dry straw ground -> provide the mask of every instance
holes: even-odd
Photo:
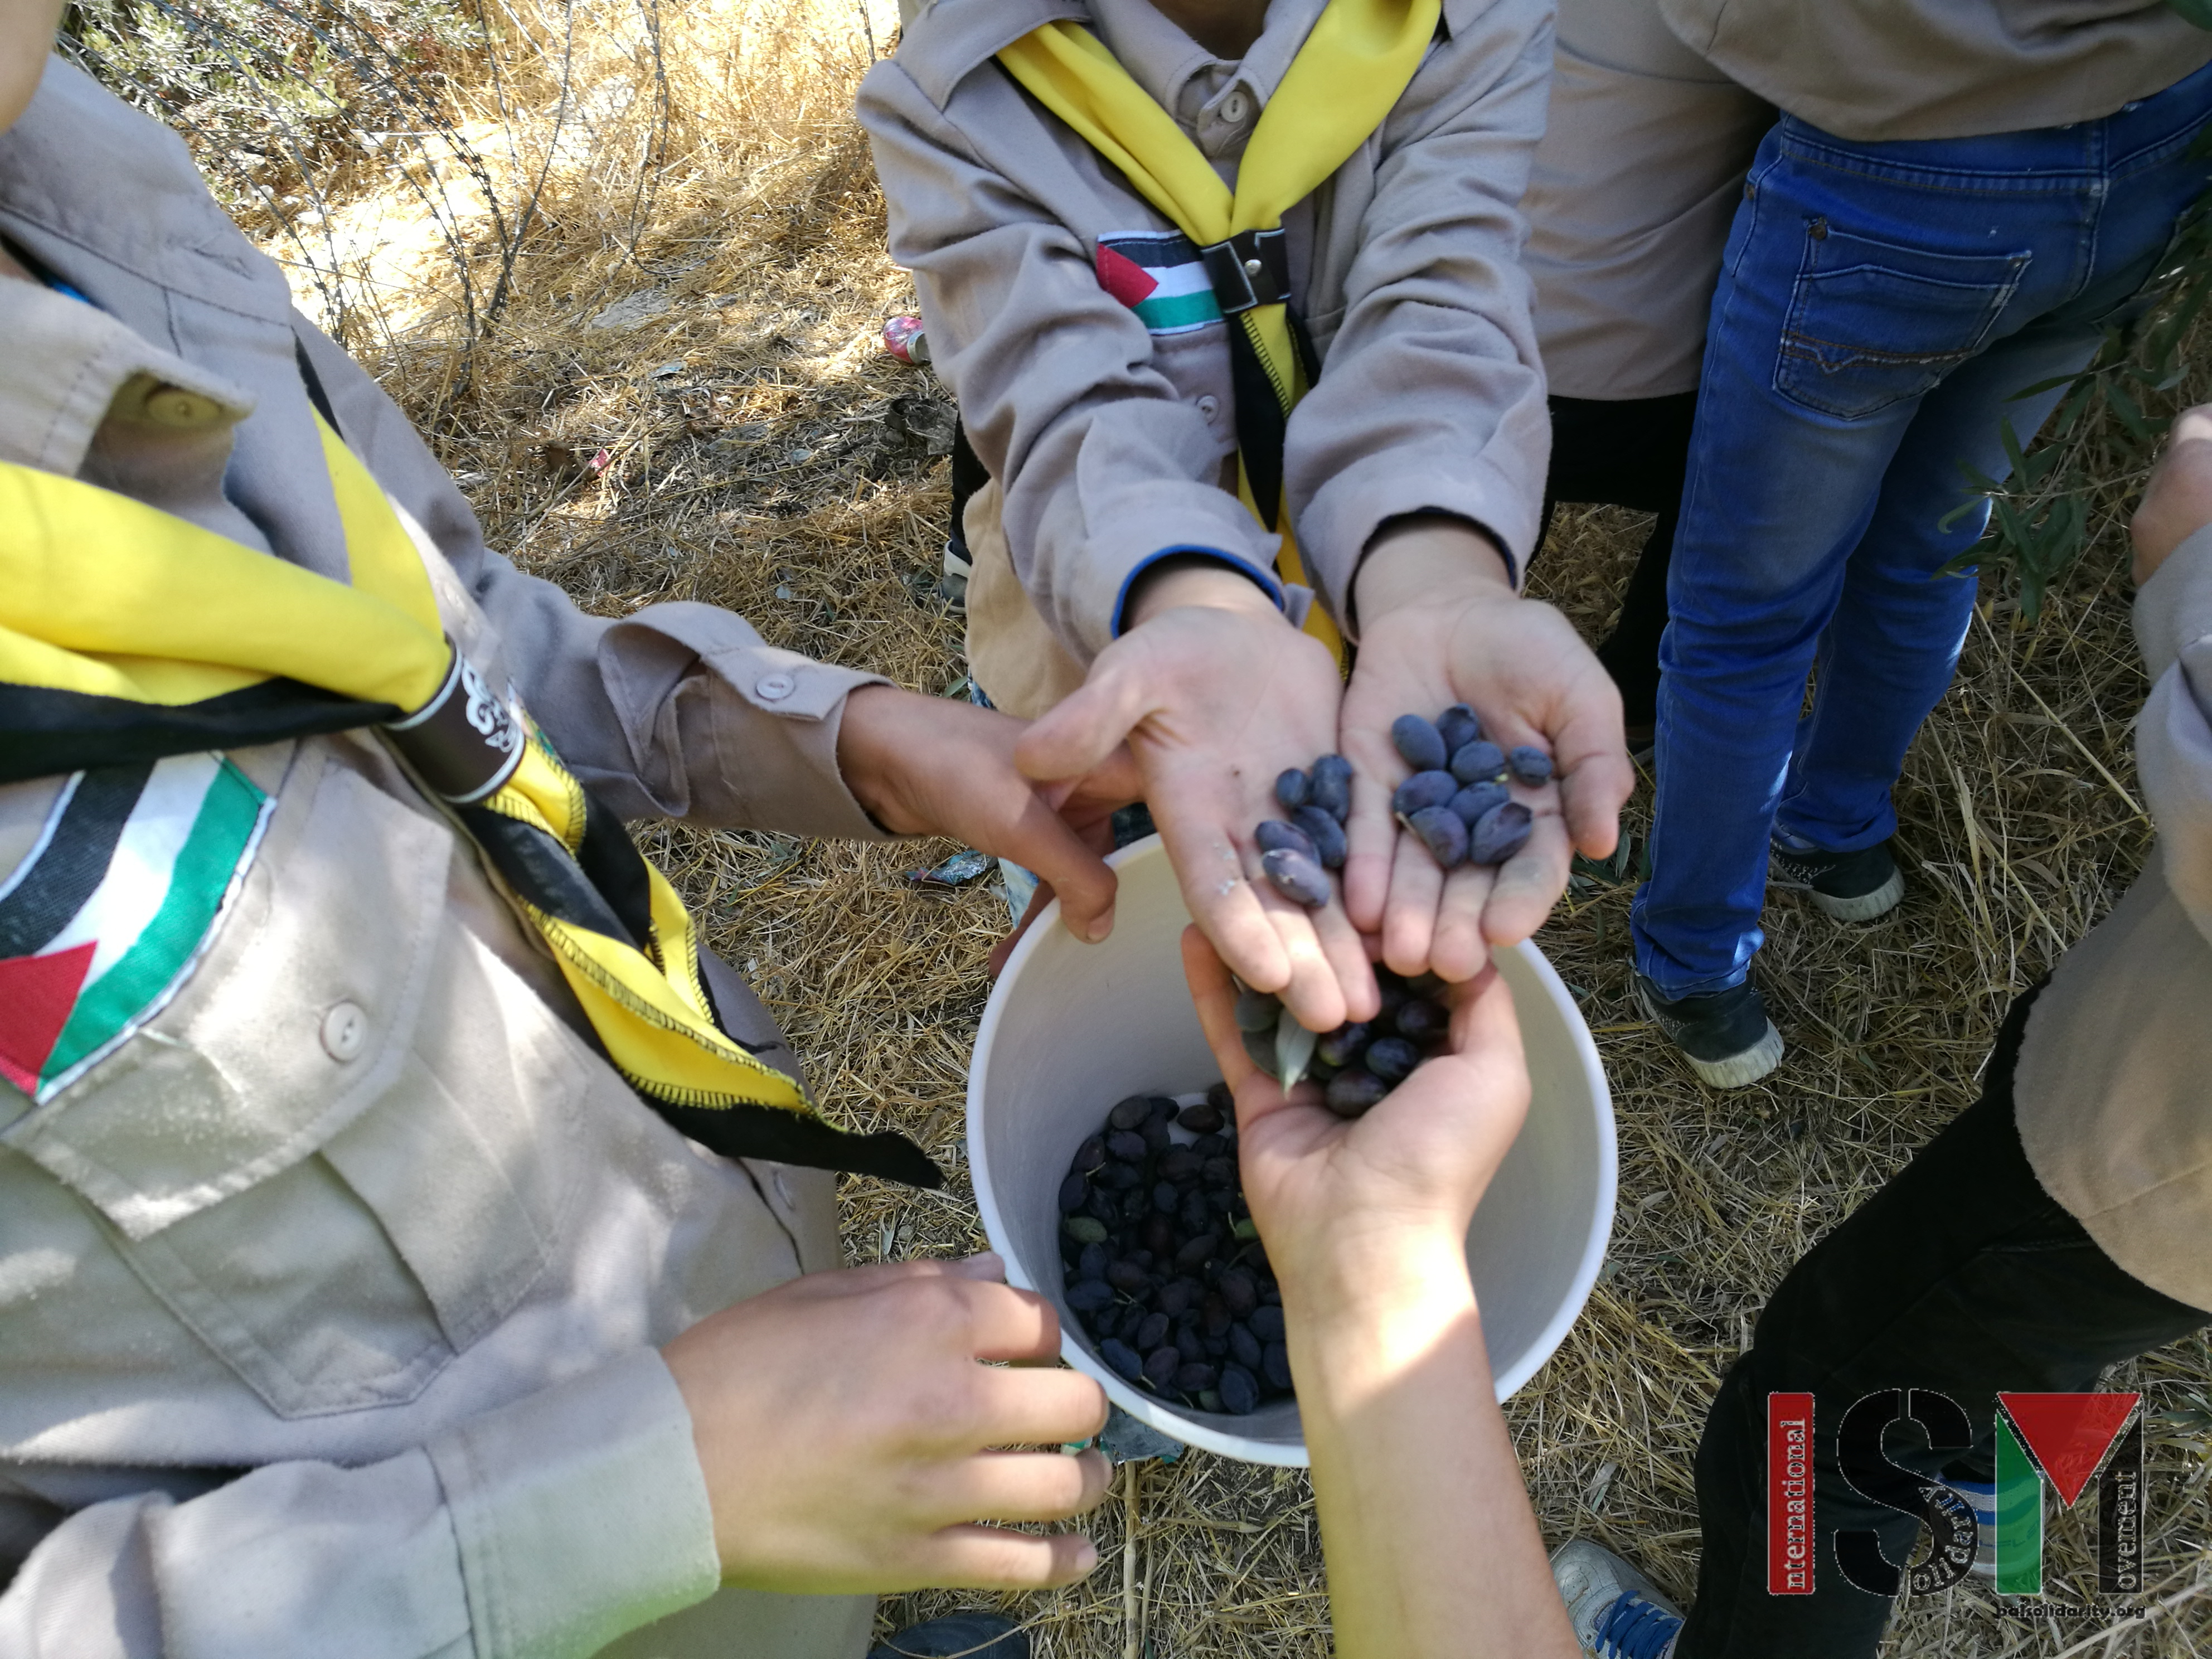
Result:
[[[944,508],[945,393],[929,375],[884,358],[873,336],[912,296],[882,250],[883,209],[848,100],[896,21],[886,6],[710,0],[677,11],[516,0],[489,18],[490,44],[441,58],[450,129],[369,135],[318,191],[263,168],[252,226],[436,441],[502,550],[604,615],[676,598],[729,605],[777,642],[945,694],[963,683],[958,624],[929,599]],[[2128,632],[2118,514],[2133,480],[2112,479],[2097,550],[2030,632],[1990,581],[1954,688],[1914,750],[1899,795],[1908,901],[1875,926],[1839,929],[1788,895],[1771,902],[1763,977],[1791,1053],[1765,1085],[1725,1097],[1703,1090],[1644,1023],[1629,994],[1626,884],[1580,881],[1540,940],[1581,997],[1612,1076],[1620,1127],[1622,1200],[1606,1276],[1565,1346],[1510,1410],[1546,1534],[1591,1534],[1632,1554],[1677,1595],[1692,1588],[1698,1546],[1690,1463],[1706,1401],[1786,1267],[1968,1101],[2006,1004],[2107,910],[2143,860],[2152,835],[2132,781],[2130,725],[2144,689]],[[946,848],[814,844],[772,833],[660,827],[646,836],[787,1025],[829,1110],[853,1126],[899,1125],[958,1171],[965,1065],[1003,913],[990,890],[928,896],[902,879]],[[1094,1523],[1104,1565],[1069,1591],[1007,1600],[1049,1656],[1318,1656],[1328,1648],[1321,1559],[1304,1478],[1197,1455],[1124,1473]],[[1974,1587],[1905,1610],[1885,1651],[1898,1655],[2177,1655],[2212,1650],[2212,1567],[2207,1565],[2212,1352],[2200,1338],[2148,1357],[2110,1380],[2148,1392],[2152,1419],[2152,1592],[2130,1619],[2004,1620]],[[848,1182],[846,1242],[854,1261],[967,1250],[981,1241],[959,1178],[939,1196]],[[1642,528],[1626,514],[1565,510],[1534,582],[1592,636],[1602,629]],[[2062,1601],[2092,1588],[2078,1517],[2051,1549]],[[936,1594],[887,1601],[887,1622],[975,1599]],[[474,348],[454,270],[457,250],[476,275]],[[500,270],[512,273],[499,314],[481,319]],[[636,321],[592,327],[617,301]]]

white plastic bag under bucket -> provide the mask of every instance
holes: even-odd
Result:
[[[1015,951],[988,1001],[969,1073],[968,1146],[974,1187],[990,1244],[1005,1257],[1009,1282],[1039,1291],[1059,1309],[1066,1360],[1097,1380],[1122,1410],[1178,1440],[1248,1462],[1304,1467],[1309,1460],[1295,1401],[1277,1402],[1243,1417],[1174,1407],[1123,1379],[1100,1358],[1065,1304],[1057,1192],[1078,1148],[1124,1096],[1200,1091],[1221,1075],[1202,1036],[1182,970],[1179,939],[1189,920],[1167,856],[1155,836],[1113,856],[1120,883],[1115,930],[1101,945],[1079,945],[1060,925],[1056,903],[1038,917]],[[1527,944],[1497,955],[1519,1014],[1534,1091],[1526,1123],[1489,1188],[1469,1230],[1468,1254],[1499,1400],[1510,1397],[1556,1349],[1582,1309],[1604,1258],[1616,1200],[1616,1146],[1608,1091],[1592,1039],[1564,984],[1534,947]]]

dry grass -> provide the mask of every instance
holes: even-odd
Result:
[[[424,180],[331,204],[387,251],[352,244],[368,308],[338,319],[466,483],[496,546],[604,615],[680,597],[732,606],[776,642],[944,694],[962,683],[958,627],[927,600],[945,506],[943,469],[909,399],[943,400],[941,388],[873,349],[879,320],[910,297],[882,251],[882,208],[848,106],[889,16],[728,0],[658,20],[665,82],[653,76],[645,13],[604,15],[566,96],[597,104],[595,123],[554,131],[562,83],[531,45],[566,39],[553,9],[517,21],[460,110],[507,188],[544,177],[502,314],[470,353],[451,282],[422,251]],[[1693,1586],[1697,1541],[1690,1460],[1710,1393],[1786,1267],[1967,1102],[2007,1002],[2106,912],[2142,861],[2151,836],[2133,787],[2129,725],[2144,690],[2127,631],[2126,592],[2109,523],[2095,560],[2057,589],[2039,629],[2016,633],[2009,602],[1988,591],[1954,689],[1914,750],[1899,798],[1911,896],[1890,919],[1840,929],[1786,894],[1770,904],[1764,977],[1791,1054],[1765,1086],[1723,1097],[1704,1091],[1644,1023],[1629,994],[1626,886],[1579,884],[1540,941],[1580,995],[1612,1074],[1623,1147],[1621,1206],[1607,1274],[1569,1341],[1510,1411],[1547,1534],[1592,1534],[1631,1553],[1679,1595]],[[787,1028],[829,1111],[853,1125],[897,1124],[959,1173],[965,1066],[1002,910],[990,890],[925,897],[901,879],[933,849],[810,844],[773,834],[659,827],[647,837]],[[1085,1583],[1053,1595],[1008,1599],[1050,1659],[1322,1655],[1329,1644],[1318,1545],[1304,1478],[1194,1455],[1124,1474],[1093,1525],[1104,1565]],[[1894,1655],[2172,1655],[2212,1649],[2205,1504],[2212,1355],[2201,1338],[2146,1358],[2114,1380],[2152,1396],[2154,1613],[2126,1628],[2005,1621],[1973,1588],[1905,1610],[1886,1650]],[[982,1242],[961,1174],[942,1195],[848,1182],[846,1238],[852,1261],[968,1250]],[[1566,511],[1535,580],[1594,638],[1641,533],[1626,514]],[[650,289],[666,310],[622,331],[586,326],[609,302]],[[978,1598],[936,1595],[887,1601],[886,1625]],[[2078,1518],[2051,1553],[2062,1576],[2087,1567]]]

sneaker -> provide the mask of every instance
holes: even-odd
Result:
[[[866,1659],[1030,1659],[1031,1647],[1028,1636],[1015,1621],[997,1614],[970,1612],[948,1615],[904,1629],[871,1648]]]
[[[1807,845],[1795,845],[1777,836],[1771,843],[1770,884],[1807,892],[1818,909],[1841,921],[1868,921],[1886,914],[1900,903],[1905,888],[1887,840],[1856,852],[1832,853]]]
[[[1648,1016],[1681,1051],[1702,1081],[1718,1088],[1741,1087],[1762,1079],[1778,1065],[1785,1049],[1783,1041],[1769,1018],[1757,989],[1747,981],[1720,992],[1668,998],[1642,973],[1636,974],[1637,993]]]
[[[1965,1499],[1976,1516],[1978,1525],[1978,1545],[1976,1559],[1970,1571],[1980,1577],[1994,1580],[1996,1571],[1996,1490],[1994,1481],[1978,1481],[1941,1476],[1942,1481]]]
[[[1560,1546],[1550,1557],[1555,1580],[1582,1650],[1588,1659],[1669,1659],[1685,1618],[1642,1574],[1619,1556],[1589,1540],[1573,1540]]]
[[[966,592],[972,572],[972,560],[963,539],[956,536],[948,538],[943,550],[939,592],[951,611],[957,614],[964,614]]]

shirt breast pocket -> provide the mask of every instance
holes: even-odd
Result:
[[[1841,231],[1822,218],[1811,221],[1778,354],[1774,383],[1777,392],[1808,410],[1844,419],[1861,419],[1924,394],[1982,349],[2026,272],[2027,252],[1953,255],[1897,246]]]
[[[312,744],[284,789],[261,852],[188,985],[155,1022],[5,1137],[97,1212],[137,1276],[279,1417],[304,1417],[405,1402],[511,1310],[551,1261],[581,1180],[573,1143],[590,1057],[526,986],[455,920],[447,898],[457,853],[453,831],[342,764],[317,767]]]

